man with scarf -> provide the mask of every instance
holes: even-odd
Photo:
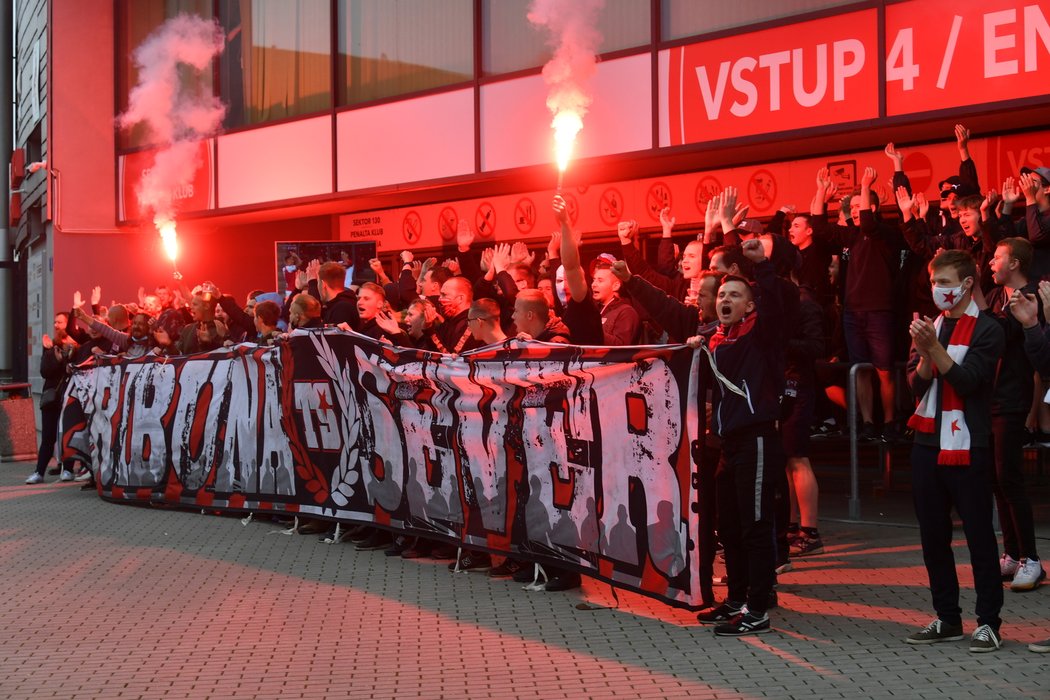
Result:
[[[980,312],[972,295],[977,274],[976,261],[967,251],[949,250],[936,255],[929,264],[933,299],[941,313],[936,320],[918,317],[909,327],[913,345],[908,365],[908,382],[919,404],[908,423],[916,432],[911,456],[913,495],[936,620],[906,638],[908,644],[927,644],[962,640],[964,635],[959,600],[959,586],[952,549],[952,506],[961,518],[969,551],[976,592],[977,629],[971,634],[970,652],[992,652],[1001,647],[999,614],[1003,603],[996,538],[992,522],[992,497],[991,402],[996,365],[1004,351],[1004,334],[1000,325],[986,313]]]
[[[723,604],[697,614],[698,622],[713,626],[717,636],[740,636],[770,632],[771,628],[767,612],[775,579],[773,504],[773,482],[784,475],[785,456],[776,424],[784,381],[784,353],[783,300],[772,262],[767,260],[761,240],[753,239],[742,242],[742,256],[753,264],[757,290],[743,277],[728,274],[720,284],[714,306],[718,326],[699,329],[703,335],[690,338],[690,345],[707,344],[711,370],[717,382],[712,395],[712,429],[721,440],[721,454],[715,477],[718,531],[725,553],[728,595]],[[681,338],[689,327],[696,328],[700,317],[695,307],[687,307],[634,278],[622,260],[613,266],[613,271],[671,336]]]

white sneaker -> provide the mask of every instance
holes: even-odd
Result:
[[[1012,558],[1009,554],[1003,553],[1000,559],[1000,568],[1003,581],[1012,580],[1019,566],[1020,562]]]
[[[74,480],[74,474],[70,470],[62,469],[60,477],[60,481],[65,482],[69,482]]]
[[[93,474],[91,470],[85,469],[82,473],[78,474],[74,479],[75,482],[85,482],[91,480]]]
[[[38,484],[43,482],[44,478],[40,473],[34,472],[25,480],[25,484]]]
[[[1016,591],[1027,591],[1036,588],[1046,576],[1046,572],[1042,569],[1040,561],[1036,559],[1022,558],[1017,569],[1010,586],[1011,590]]]

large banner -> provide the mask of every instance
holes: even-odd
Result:
[[[116,501],[152,502],[235,511],[287,512],[376,525],[576,570],[687,608],[700,605],[696,548],[699,426],[704,420],[698,401],[699,355],[686,347],[586,348],[514,341],[455,357],[393,347],[358,335],[329,329],[323,332],[297,332],[275,349],[244,346],[186,357],[104,361],[73,375],[63,414],[64,451],[96,466],[101,496]]]

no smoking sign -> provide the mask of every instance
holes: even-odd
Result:
[[[413,210],[406,213],[403,222],[403,235],[406,242],[411,245],[418,243],[420,239],[422,231],[422,222],[421,218],[417,212]]]
[[[646,208],[650,216],[656,221],[660,221],[660,212],[666,207],[672,207],[672,198],[670,189],[664,182],[654,182],[649,189],[646,198]]]
[[[475,224],[478,234],[486,238],[490,237],[494,234],[496,223],[496,215],[495,210],[489,202],[482,202],[478,207],[475,216]]]

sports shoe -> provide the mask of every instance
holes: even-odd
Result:
[[[1016,591],[1027,591],[1035,589],[1046,576],[1045,572],[1042,568],[1039,559],[1022,558],[1017,568],[1010,586],[1011,590]]]
[[[1000,561],[1000,568],[1002,580],[1007,581],[1011,581],[1015,574],[1020,563],[1009,555],[1004,552],[1001,556]]]
[[[938,619],[934,619],[931,623],[921,630],[908,636],[905,641],[909,644],[920,645],[962,640],[964,637],[962,624],[952,625],[946,623]]]
[[[522,564],[521,568],[512,574],[512,581],[519,583],[531,583],[536,577],[535,563],[530,562]]]
[[[969,650],[976,653],[991,652],[999,649],[1002,645],[1002,641],[999,633],[988,625],[981,625],[976,628],[971,636]]]
[[[34,471],[25,481],[25,484],[39,484],[44,482],[44,476]]]
[[[65,482],[70,482],[74,480],[74,475],[71,470],[63,469],[60,475],[60,481]]]
[[[514,576],[514,574],[526,567],[530,570],[533,568],[531,564],[526,564],[510,558],[506,558],[501,564],[490,569],[488,576],[494,578],[505,578]]]
[[[766,612],[760,615],[748,611],[733,620],[716,626],[713,633],[718,636],[740,636],[767,633],[771,631],[770,620]]]
[[[1037,653],[1050,653],[1050,639],[1031,643],[1027,646],[1029,650]]]
[[[793,569],[793,565],[789,559],[785,559],[775,567],[775,574],[780,575],[788,572]]]
[[[869,422],[865,422],[857,431],[857,437],[858,441],[874,441],[880,439],[880,437],[873,423]]]
[[[713,609],[703,611],[697,614],[697,619],[700,624],[720,624],[730,622],[745,613],[745,604],[726,600],[720,605]]]
[[[384,550],[391,544],[392,540],[388,532],[378,529],[374,529],[373,533],[366,539],[356,544],[356,550],[361,551]]]
[[[544,590],[551,592],[565,591],[580,588],[582,583],[580,574],[572,572],[559,571],[545,583]]]
[[[74,479],[75,482],[82,482],[89,481],[93,478],[93,474],[91,470],[84,468]]]
[[[802,534],[791,546],[791,555],[799,557],[821,554],[825,551],[821,537],[810,537]]]

